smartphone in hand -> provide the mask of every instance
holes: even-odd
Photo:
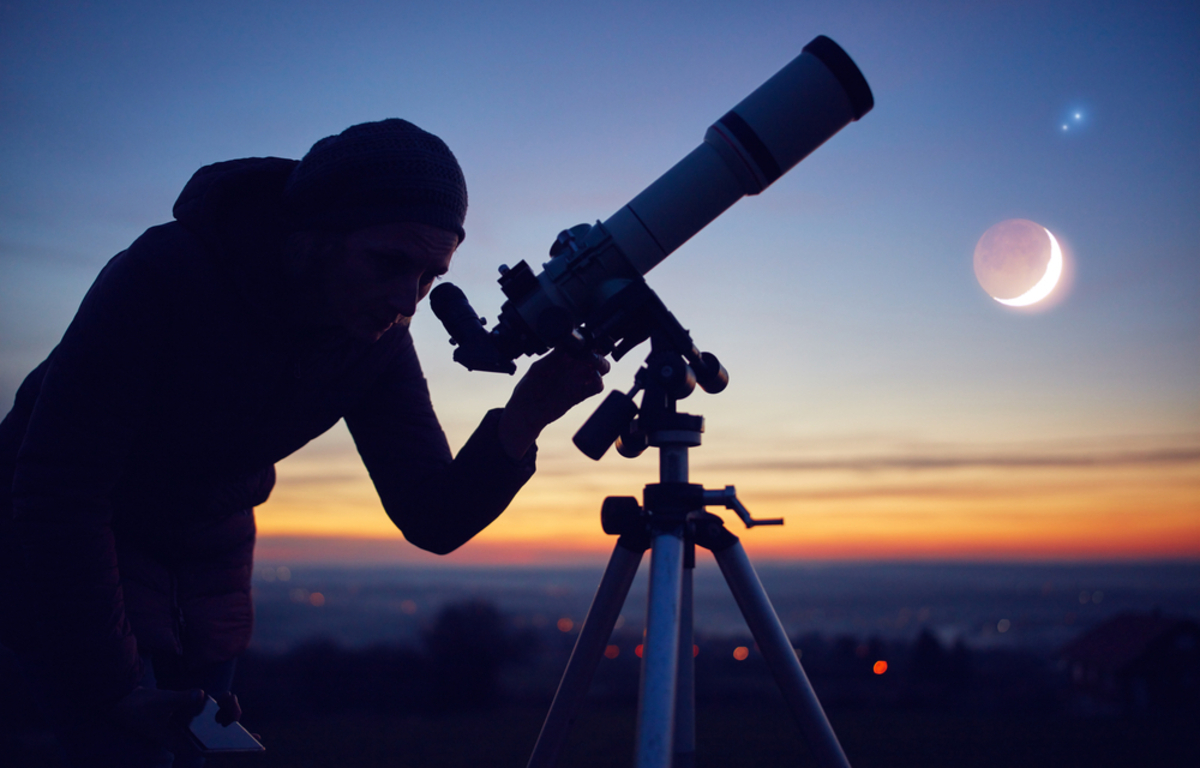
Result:
[[[205,753],[220,752],[265,752],[265,747],[238,722],[234,722],[227,726],[221,724],[215,719],[220,707],[212,697],[208,695],[203,711],[193,718],[188,726],[189,735],[198,748]]]

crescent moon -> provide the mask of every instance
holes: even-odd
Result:
[[[1062,274],[1063,268],[1063,257],[1061,249],[1057,240],[1049,230],[1043,227],[1051,242],[1051,256],[1044,274],[1040,280],[1024,294],[1011,299],[1004,299],[996,298],[995,300],[1007,306],[1021,307],[1031,305],[1045,298],[1056,286]]]

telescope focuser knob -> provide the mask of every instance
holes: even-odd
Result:
[[[642,509],[636,497],[607,497],[602,504],[601,516],[602,528],[607,535],[621,535],[625,533],[642,527],[641,519]]]
[[[558,256],[569,248],[569,230],[562,230],[550,247],[549,254],[552,258]]]
[[[556,237],[549,250],[549,255],[553,258],[558,256],[569,250],[580,251],[579,244],[592,229],[592,225],[583,223],[562,231]]]

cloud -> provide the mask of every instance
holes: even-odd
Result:
[[[821,459],[808,459],[800,458],[771,460],[720,462],[713,465],[704,464],[705,470],[746,470],[800,472],[848,471],[859,472],[900,471],[914,472],[965,469],[1074,469],[1186,465],[1200,462],[1200,448],[1171,448],[1150,450],[1068,455],[1043,454],[907,456],[852,457]]]
[[[982,498],[1043,497],[1051,490],[1044,487],[1002,487],[993,485],[985,486],[974,484],[967,486],[922,484],[910,486],[889,485],[862,487],[850,487],[842,486],[810,490],[794,489],[762,491],[748,488],[757,500],[788,501],[831,501],[910,498],[917,499],[977,500]],[[1078,486],[1065,486],[1066,491],[1076,490]],[[910,518],[915,514],[910,510],[906,510],[906,515]]]
[[[357,484],[370,479],[365,470],[357,471],[350,470],[337,472],[331,471],[307,471],[293,467],[286,474],[279,477],[279,483],[285,483],[289,486],[315,486],[319,487]]]
[[[21,262],[34,265],[75,268],[84,267],[91,273],[97,273],[111,253],[101,259],[93,253],[87,253],[57,244],[52,245],[29,241],[21,241],[6,237],[0,237],[0,262]]]

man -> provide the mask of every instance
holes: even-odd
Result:
[[[503,409],[492,410],[453,458],[434,414],[407,325],[462,240],[468,194],[459,165],[443,141],[407,122],[395,119],[359,125],[317,143],[302,161],[260,157],[215,164],[197,171],[174,206],[175,222],[152,228],[104,267],[58,347],[25,381],[0,429],[0,568],[4,580],[3,643],[16,651],[33,680],[71,761],[81,765],[171,765],[168,748],[180,753],[175,765],[200,763],[171,739],[172,729],[200,706],[201,688],[219,698],[226,720],[240,714],[229,689],[235,659],[249,643],[253,617],[250,595],[255,506],[265,502],[274,482],[274,464],[344,418],[388,514],[410,542],[436,553],[449,553],[495,520],[534,471],[535,439],[543,427],[600,389],[606,363],[553,353],[532,365]]]

